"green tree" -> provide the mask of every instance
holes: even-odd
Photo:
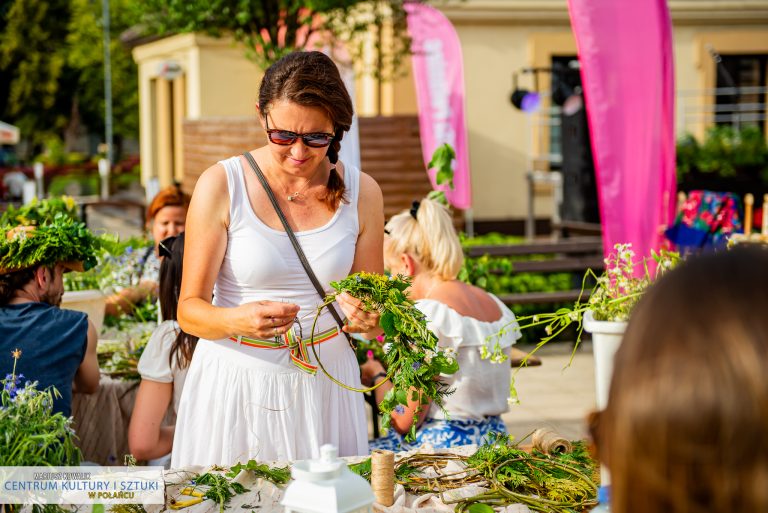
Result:
[[[62,48],[70,15],[68,0],[14,0],[7,6],[0,35],[0,68],[4,71],[7,82],[8,94],[4,99],[3,114],[9,121],[19,126],[24,135],[34,134],[34,142],[40,143],[45,135],[62,131],[66,125],[68,111],[64,97],[72,85],[73,77],[65,67],[65,57]]]
[[[248,51],[248,57],[264,68],[287,53],[304,48],[309,37],[320,31],[332,41],[344,41],[355,55],[359,49],[361,37],[372,30],[382,33],[385,27],[393,31],[394,53],[379,53],[386,56],[387,62],[380,62],[377,70],[394,69],[409,48],[403,5],[406,0],[138,0],[133,2],[137,16],[149,31],[160,33],[201,32],[217,37],[227,35],[244,44]],[[382,37],[377,37],[377,48],[381,48]]]
[[[36,149],[53,135],[62,139],[67,128],[82,122],[94,133],[102,133],[104,125],[103,70],[103,55],[100,0],[12,0],[0,3],[0,110],[0,117],[20,127],[23,137],[28,138]],[[136,136],[138,129],[138,107],[137,72],[129,51],[119,43],[119,33],[131,25],[130,12],[126,7],[130,0],[110,0],[112,13],[112,71],[115,120],[115,132],[117,136]]]

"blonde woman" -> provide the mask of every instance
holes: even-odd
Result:
[[[497,340],[492,338],[504,326],[515,321],[514,314],[495,296],[479,288],[459,281],[457,277],[463,263],[463,253],[448,210],[436,201],[425,199],[420,202],[414,202],[412,208],[394,216],[386,225],[384,249],[385,265],[392,274],[401,274],[413,278],[409,294],[427,318],[429,327],[437,336],[441,347],[455,351],[460,369],[456,374],[442,378],[455,392],[445,399],[445,413],[437,406],[430,404],[424,407],[418,419],[417,437],[413,447],[428,442],[436,448],[478,443],[491,431],[507,432],[500,415],[507,411],[510,380],[509,363],[498,364],[481,358],[481,350]],[[411,446],[403,441],[403,435],[410,429],[414,411],[419,405],[414,402],[392,415],[392,427],[386,437],[371,441],[371,448],[407,449]],[[387,374],[381,363],[372,359],[361,365],[363,382],[369,385],[380,381]],[[511,328],[498,341],[504,353],[508,356],[520,333]],[[380,402],[392,384],[386,383],[375,391]]]

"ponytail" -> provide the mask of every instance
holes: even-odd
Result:
[[[320,199],[332,212],[336,211],[342,201],[347,202],[345,184],[335,165],[337,165],[340,148],[340,142],[343,137],[344,130],[338,129],[327,151],[327,156],[330,162],[334,166],[330,171],[327,184],[326,185],[327,191]]]
[[[395,253],[408,253],[417,258],[426,270],[445,280],[455,279],[463,266],[464,255],[448,209],[438,202],[426,198],[419,202],[414,202],[411,209],[405,210],[391,218],[386,227],[392,242],[388,251]]]

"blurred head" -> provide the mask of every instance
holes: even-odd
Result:
[[[63,263],[54,265],[40,265],[17,271],[0,274],[0,306],[6,305],[21,293],[26,297],[36,297],[41,302],[54,306],[60,306],[64,292],[63,275],[68,270]]]
[[[184,233],[164,239],[159,244],[161,257],[163,256],[160,267],[159,298],[161,313],[164,320],[177,320],[177,309],[183,271],[184,239]],[[171,362],[175,356],[180,368],[186,367],[190,361],[198,338],[179,330],[171,350],[170,357]]]
[[[768,251],[739,248],[733,251],[692,258],[654,284],[635,308],[615,360],[608,405],[594,423],[596,443],[600,459],[611,470],[611,511],[622,513],[661,511],[668,513],[701,512],[768,511],[768,314]]]
[[[305,167],[312,170],[327,156],[333,165],[338,161],[338,154],[344,133],[351,128],[353,113],[353,104],[335,63],[325,54],[315,51],[299,51],[287,55],[270,66],[265,73],[259,90],[258,111],[265,129],[288,131],[299,134],[322,133],[334,134],[329,146],[313,148],[304,143],[300,137],[291,145],[282,145],[272,141],[281,139],[270,138],[269,146],[275,160],[289,169]],[[334,211],[343,197],[344,185],[340,175],[331,171],[327,185],[330,193],[323,199]]]
[[[162,240],[168,237],[176,235],[184,231],[186,215],[190,200],[189,196],[182,192],[178,185],[173,185],[161,190],[152,200],[147,209],[147,226],[156,245]]]
[[[418,272],[425,272],[446,280],[455,279],[462,267],[464,255],[448,209],[440,203],[425,198],[420,202],[414,202],[412,208],[393,216],[386,225],[385,230],[388,234],[385,238],[384,252],[385,266],[394,274],[407,274],[402,272],[404,257],[413,258],[417,263]]]

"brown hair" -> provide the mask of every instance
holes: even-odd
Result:
[[[188,209],[190,201],[190,197],[182,191],[179,184],[175,184],[159,191],[147,207],[146,218],[148,222],[153,220],[159,211],[163,208],[171,206],[179,206]]]
[[[323,109],[332,123],[335,136],[328,148],[327,157],[332,164],[337,164],[341,141],[345,132],[349,130],[352,124],[353,110],[352,101],[335,64],[329,57],[318,51],[299,51],[288,54],[270,66],[266,71],[260,86],[258,103],[261,114],[266,115],[271,104],[280,100],[286,100],[301,106]],[[328,191],[322,199],[331,211],[335,211],[341,201],[345,201],[345,185],[342,177],[334,166],[330,173],[326,187]]]
[[[768,252],[751,248],[692,258],[660,279],[644,296],[633,313],[615,360],[608,404],[594,426],[599,457],[611,471],[611,511],[618,513],[682,513],[706,511],[712,513],[768,511],[768,334]]]
[[[34,267],[8,273],[0,274],[0,306],[4,306],[8,304],[11,299],[15,296],[16,292],[32,280],[35,276],[36,269],[40,266],[36,266]]]
[[[419,202],[414,200],[411,210],[404,210],[390,219],[386,226],[386,231],[390,238],[390,243],[385,246],[388,256],[395,257],[403,253],[407,253],[418,259],[425,269],[444,280],[451,280],[456,278],[461,269],[464,259],[463,251],[452,221],[448,208],[437,202],[426,198]]]
[[[177,320],[177,310],[183,270],[184,238],[184,232],[176,236],[162,241],[169,252],[162,260],[160,268],[159,283],[159,299],[161,312],[163,320]],[[179,328],[176,338],[173,342],[169,356],[169,366],[175,357],[179,368],[186,368],[191,361],[199,337],[188,334]]]

